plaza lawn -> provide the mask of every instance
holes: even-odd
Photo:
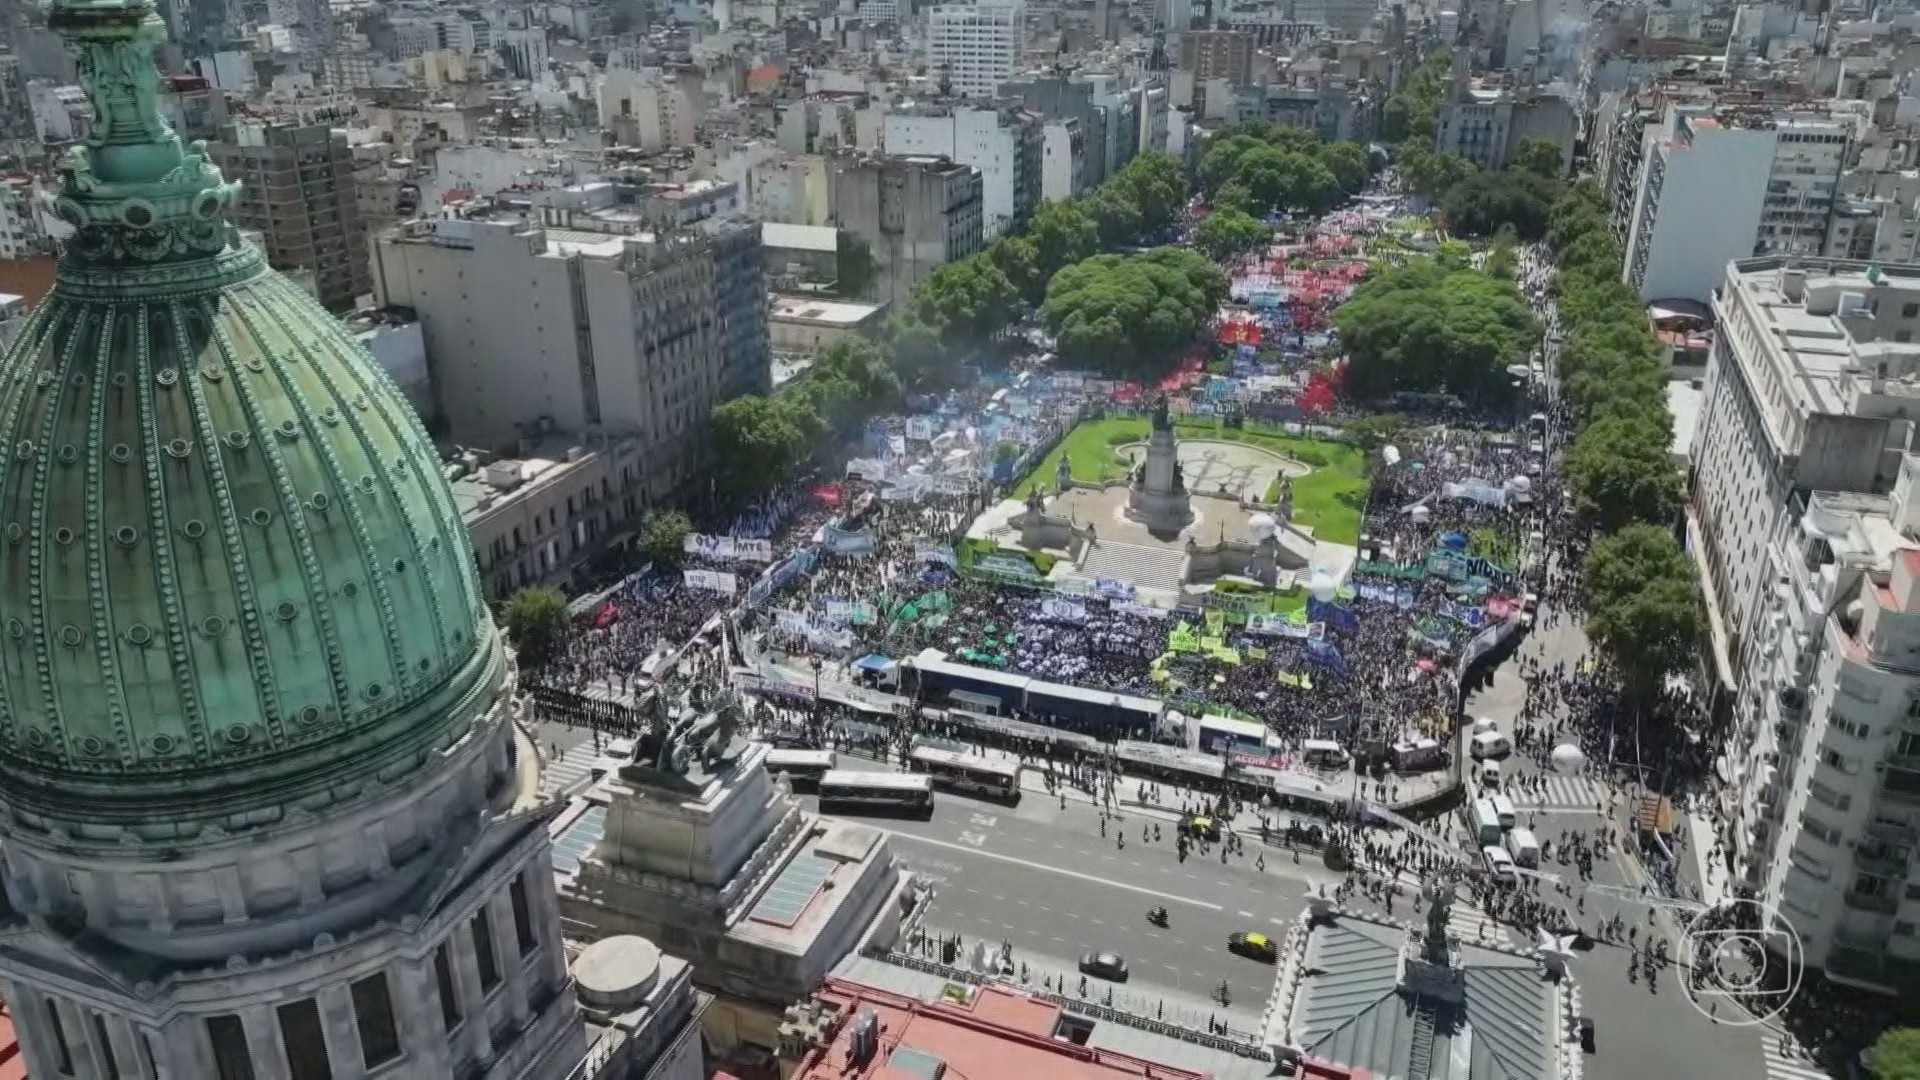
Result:
[[[1313,527],[1317,536],[1330,542],[1356,545],[1369,489],[1363,452],[1346,444],[1292,436],[1260,424],[1231,429],[1210,418],[1176,419],[1176,434],[1183,439],[1205,439],[1238,442],[1264,448],[1312,467],[1314,471],[1293,481],[1294,521]],[[1084,422],[1072,430],[1011,493],[1013,498],[1023,498],[1037,484],[1050,489],[1062,454],[1069,455],[1074,480],[1097,483],[1126,479],[1128,470],[1116,447],[1147,440],[1152,427],[1145,417],[1117,417]],[[1277,483],[1267,494],[1270,501],[1276,496]]]

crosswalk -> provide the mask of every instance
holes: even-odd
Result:
[[[543,796],[550,796],[570,789],[590,775],[593,763],[600,753],[589,740],[570,748],[558,758],[547,762],[543,768],[541,779],[541,792]]]
[[[1475,905],[1462,901],[1456,901],[1449,912],[1448,927],[1451,934],[1465,943],[1510,946],[1516,945],[1512,932]]]
[[[1562,811],[1583,810],[1591,812],[1608,798],[1608,789],[1603,783],[1589,778],[1554,775],[1546,775],[1539,781],[1544,787],[1538,790],[1513,786],[1507,792],[1519,811]]]
[[[1778,1030],[1770,1026],[1763,1029],[1763,1056],[1768,1080],[1829,1080],[1829,1074],[1807,1058],[1803,1053],[1793,1056],[1782,1053],[1781,1036]],[[1799,1047],[1796,1042],[1787,1049],[1798,1051]]]

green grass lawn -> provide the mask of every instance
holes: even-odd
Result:
[[[1495,529],[1482,527],[1472,529],[1468,534],[1468,553],[1488,560],[1504,568],[1513,569],[1520,565],[1520,545],[1516,539]]]
[[[1369,488],[1363,452],[1345,444],[1292,436],[1276,429],[1253,425],[1235,429],[1209,419],[1176,420],[1175,429],[1179,437],[1239,442],[1262,447],[1314,467],[1314,471],[1293,481],[1294,521],[1313,527],[1317,536],[1335,543],[1356,544]],[[1148,439],[1152,427],[1148,418],[1122,417],[1088,421],[1074,428],[1012,492],[1012,497],[1023,499],[1036,484],[1050,490],[1062,454],[1069,455],[1074,480],[1096,483],[1125,479],[1128,470],[1116,447]],[[1268,490],[1269,501],[1276,491]]]

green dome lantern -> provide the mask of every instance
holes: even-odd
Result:
[[[93,135],[69,160],[57,213],[75,227],[52,290],[0,364],[0,804],[19,827],[71,842],[178,842],[214,825],[230,831],[353,797],[369,782],[397,782],[434,751],[458,740],[493,703],[506,673],[502,648],[483,603],[464,528],[432,446],[404,398],[344,329],[309,296],[272,271],[223,216],[236,194],[198,145],[184,145],[158,113],[152,50],[165,33],[149,2],[56,1],[49,22],[73,44],[96,119]]]

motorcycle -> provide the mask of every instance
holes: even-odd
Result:
[[[1166,909],[1162,908],[1150,910],[1147,914],[1148,921],[1152,924],[1164,928],[1169,925],[1169,915]]]

